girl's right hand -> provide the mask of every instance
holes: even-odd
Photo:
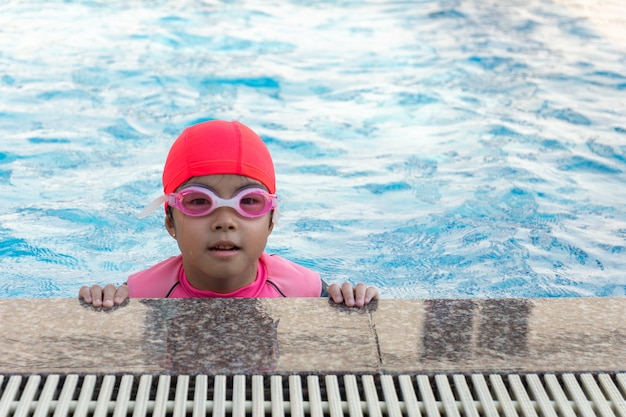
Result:
[[[79,298],[83,300],[86,304],[90,304],[94,307],[101,307],[107,309],[120,305],[129,297],[128,285],[123,284],[117,288],[112,284],[108,284],[103,288],[96,284],[90,288],[84,285],[79,291]]]

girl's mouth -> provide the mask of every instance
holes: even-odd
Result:
[[[213,257],[217,259],[229,259],[233,258],[238,255],[241,248],[237,246],[230,242],[223,242],[214,245],[208,248],[208,253]]]
[[[233,244],[225,243],[221,243],[223,244],[218,244],[213,246],[208,249],[211,251],[219,252],[226,251],[236,251],[240,249],[239,247]]]

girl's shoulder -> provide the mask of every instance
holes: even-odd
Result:
[[[267,282],[272,285],[285,297],[319,297],[322,292],[322,280],[320,274],[310,269],[295,263],[278,255],[270,255],[263,253],[260,258],[260,262],[264,264],[267,270]]]
[[[166,297],[171,288],[177,283],[180,271],[182,267],[182,255],[178,255],[167,259],[147,269],[140,271],[129,276],[127,284],[131,298],[162,298]]]

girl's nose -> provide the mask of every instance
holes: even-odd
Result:
[[[237,214],[234,209],[227,207],[221,207],[217,209],[212,214],[212,218],[211,229],[214,231],[237,230]]]

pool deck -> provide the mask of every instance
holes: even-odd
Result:
[[[225,374],[286,374],[349,373],[366,374],[431,373],[626,372],[626,298],[577,298],[573,299],[537,299],[381,300],[363,309],[354,309],[332,305],[325,299],[136,299],[112,311],[98,311],[71,299],[0,299],[0,374]]]

